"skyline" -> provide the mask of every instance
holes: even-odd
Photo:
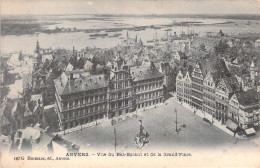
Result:
[[[4,0],[1,3],[1,15],[22,15],[26,14],[39,15],[52,15],[75,14],[93,14],[130,15],[128,14],[137,15],[153,15],[181,14],[210,15],[222,15],[226,14],[230,15],[235,14],[260,14],[260,0],[219,0],[221,1],[213,0],[186,0],[182,1],[178,0],[163,0],[159,1],[155,0],[138,0],[128,1],[110,0],[106,1],[102,0],[96,0],[92,1],[80,0],[73,1],[69,0],[62,1],[56,0],[52,1],[48,0],[42,0],[38,1],[32,0],[12,0],[8,1]]]

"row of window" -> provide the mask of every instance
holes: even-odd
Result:
[[[137,95],[136,98],[136,100],[144,100],[148,98],[156,97],[157,96],[161,96],[163,94],[162,91],[154,91],[156,92],[152,92],[145,94]]]
[[[110,108],[110,109],[119,108],[125,107],[128,106],[128,100],[123,101],[113,102],[112,101]]]
[[[213,95],[208,94],[204,94],[204,100],[206,98],[211,100],[214,101],[215,101],[215,96]]]
[[[215,89],[214,89],[207,87],[204,86],[204,90],[210,92],[215,93]]]
[[[162,81],[162,78],[153,78],[155,79],[144,80],[132,83],[134,84],[132,85],[138,85],[145,84],[149,83]]]
[[[105,113],[97,115],[96,115],[84,118],[85,119],[76,120],[71,122],[65,123],[64,124],[64,129],[67,129],[75,127],[79,125],[85,124],[96,120],[98,119],[102,119],[105,114]]]
[[[192,93],[193,96],[198,98],[202,100],[203,98],[203,94],[200,93],[193,90]]]
[[[124,89],[128,87],[129,85],[130,87],[129,82],[130,81],[126,81],[124,82],[119,82],[115,83],[110,86],[110,89],[115,90],[120,89]]]
[[[139,86],[134,89],[134,92],[140,92],[145,91],[152,90],[161,86],[163,82],[158,82],[151,84],[147,85]]]
[[[193,82],[192,87],[193,89],[203,92],[203,87],[194,83]]]
[[[84,92],[83,91],[79,93],[75,93],[72,95],[67,95],[61,97],[66,100],[67,99],[72,99],[83,98],[89,95],[98,94],[106,93],[107,92],[107,88],[100,88],[98,89],[92,90]]]
[[[82,116],[91,114],[96,113],[102,111],[106,109],[106,104],[102,104],[102,105],[87,107],[83,109],[80,109],[76,111],[71,111],[63,113],[65,119],[72,119],[76,117],[80,117]]]
[[[143,108],[146,107],[157,104],[162,102],[162,99],[157,99],[155,100],[143,103],[137,105],[137,109]]]
[[[100,102],[104,101],[107,97],[106,95],[97,95],[95,96],[91,96],[87,97],[84,99],[79,99],[68,101],[63,101],[62,106],[63,104],[63,108],[74,106],[82,105],[87,104],[94,102]]]

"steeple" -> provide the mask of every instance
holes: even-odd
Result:
[[[35,51],[35,53],[39,54],[40,52],[40,47],[38,39],[37,39]]]
[[[255,67],[254,62],[253,60],[250,66],[250,77],[252,81],[252,86],[256,85],[255,84]]]
[[[137,35],[136,33],[135,43],[137,43]]]
[[[127,30],[127,36],[126,34],[127,37],[125,38],[129,39],[129,35]]]

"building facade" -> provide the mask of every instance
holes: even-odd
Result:
[[[215,116],[215,104],[216,106],[215,99],[215,90],[216,84],[213,78],[213,76],[209,70],[204,80],[203,85],[204,86],[203,89],[203,111],[207,113]]]
[[[133,100],[134,108],[135,110],[140,109],[144,109],[147,107],[152,106],[163,102],[164,95],[163,94],[163,85],[164,75],[158,71],[154,65],[154,64],[149,65],[151,66],[141,67],[143,68],[137,67],[132,67],[131,70],[131,75],[133,78],[133,96],[134,94]]]
[[[132,78],[130,74],[130,70],[129,66],[127,66],[124,60],[119,57],[118,56],[114,62],[114,63],[110,72],[110,73],[107,96],[109,101],[108,102],[108,118],[112,118],[113,117],[122,115],[132,111]]]
[[[204,88],[203,82],[204,78],[203,76],[201,67],[199,63],[197,63],[194,68],[192,74],[192,106],[193,106],[198,109],[202,110],[203,106],[203,86]]]
[[[177,100],[182,101],[183,99],[183,82],[184,78],[183,80],[183,75],[181,71],[179,71],[179,72],[176,79],[176,91],[177,95],[175,96],[177,96]]]
[[[238,92],[233,95],[229,101],[229,110],[228,117],[237,124],[238,124],[239,127],[245,130],[245,129],[254,127],[254,124],[259,122],[258,118],[255,116],[253,115],[259,110],[260,104],[259,97],[259,93],[257,92],[253,89],[250,89],[252,90]],[[256,118],[256,122],[255,120]]]
[[[150,67],[144,71],[141,68],[136,70],[132,69],[133,73],[131,75],[131,68],[121,58],[116,58],[108,75],[104,73],[93,75],[89,74],[87,75],[77,74],[77,77],[73,76],[73,72],[69,73],[64,73],[58,78],[54,80],[57,111],[60,124],[60,130],[64,130],[104,118],[111,118],[126,114],[127,113],[132,112],[138,107],[140,108],[150,106],[163,101],[163,74],[159,73],[155,68]],[[136,71],[143,71],[138,78]]]
[[[192,82],[191,75],[188,70],[187,72],[186,70],[186,75],[184,72],[183,85],[183,102],[187,104],[191,105],[192,101],[191,97],[192,93]]]
[[[217,84],[216,91],[216,118],[222,121],[223,124],[225,124],[228,118],[228,115],[229,101],[231,97],[234,93],[240,90],[240,87],[238,81],[236,77],[227,77],[229,78],[224,78]]]

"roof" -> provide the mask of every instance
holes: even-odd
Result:
[[[210,74],[214,74],[213,76],[214,80],[216,80],[221,77],[222,78],[226,77],[230,77],[231,75],[231,74],[228,69],[224,61],[225,60],[215,59],[204,59],[200,61],[200,66],[202,70],[203,75],[205,76],[209,70],[212,73]]]
[[[91,69],[93,65],[93,63],[88,60],[85,62],[84,69]]]
[[[93,75],[89,76],[82,76],[76,79],[70,79],[63,73],[60,77],[54,80],[55,86],[57,91],[59,95],[64,95],[82,92],[83,91],[92,90],[100,88],[107,87],[107,82],[104,74]]]
[[[51,143],[53,139],[54,135],[48,134],[50,133],[43,132],[40,137],[40,140],[38,144],[37,145],[37,150],[43,152],[48,152],[48,145],[51,144]]]
[[[53,141],[60,145],[61,146],[65,147],[66,148],[70,148],[72,147],[77,148],[81,148],[79,146],[74,144],[71,142],[64,139],[57,134],[53,139]]]
[[[227,78],[223,78],[223,80],[226,86],[229,91],[229,92],[233,92],[241,90],[240,89],[238,81],[236,77],[229,77]]]
[[[161,73],[159,71],[154,65],[150,65],[152,66],[144,67],[132,67],[130,68],[130,72],[132,76],[134,79],[134,81],[138,81],[150,79],[161,77],[165,76]]]
[[[22,138],[25,139],[30,140],[30,139],[34,140],[38,139],[41,135],[41,132],[44,130],[38,127],[27,127],[24,129],[19,130],[22,132]]]
[[[243,91],[235,93],[236,96],[240,105],[244,105],[248,106],[256,103],[260,103],[258,94],[256,90],[252,89],[251,90]]]
[[[4,101],[2,104],[0,111],[0,126],[5,126],[11,124],[12,117],[11,116],[14,110],[16,110],[13,108],[17,107],[17,105],[14,101],[7,99],[9,100]]]

